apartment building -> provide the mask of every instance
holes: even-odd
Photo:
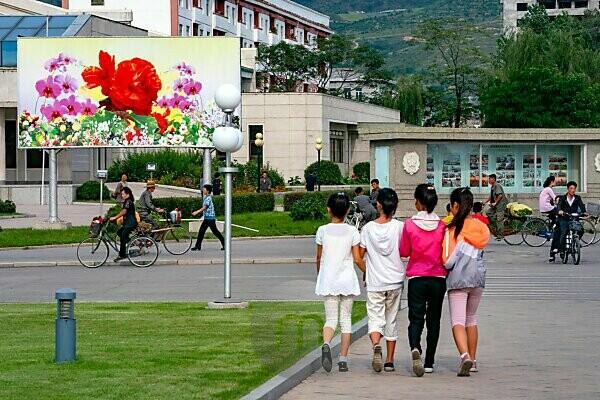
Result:
[[[130,21],[118,20],[147,30],[154,35],[189,36],[240,36],[241,47],[252,48],[262,43],[270,45],[285,41],[298,44],[313,45],[318,37],[324,37],[333,33],[329,27],[330,20],[328,16],[289,0],[104,0],[60,0],[62,7],[72,11],[97,13],[109,19],[111,14],[118,18],[123,18],[128,12],[132,15]],[[58,0],[40,0],[56,4]]]
[[[596,10],[600,9],[600,0],[511,0],[500,0],[503,7],[502,13],[503,17],[503,25],[504,31],[508,33],[513,31],[519,26],[519,22],[526,14],[529,6],[536,5],[543,5],[550,17],[555,17],[563,13],[566,13],[573,16],[583,16],[586,11],[591,10]]]

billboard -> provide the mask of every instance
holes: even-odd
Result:
[[[18,43],[18,66],[19,148],[112,147],[212,147],[212,133],[224,116],[214,102],[214,94],[220,85],[228,83],[240,87],[240,55],[239,38],[110,37],[98,38],[19,38]]]

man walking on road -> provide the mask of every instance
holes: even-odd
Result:
[[[141,220],[152,225],[152,229],[158,229],[158,224],[153,220],[151,216],[151,212],[155,212],[160,213],[164,212],[163,208],[155,207],[153,203],[153,198],[152,194],[155,190],[156,186],[155,182],[150,180],[146,185],[146,189],[141,195],[139,201],[138,211],[140,215]]]
[[[496,224],[496,240],[500,241],[504,239],[504,225],[505,213],[508,201],[502,186],[498,183],[496,174],[489,174],[489,183],[491,187],[490,198],[485,202],[490,204],[490,208],[487,213],[487,215],[491,222]]]

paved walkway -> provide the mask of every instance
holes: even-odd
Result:
[[[597,266],[598,248],[583,249],[588,261],[582,267],[533,263],[539,250],[520,248],[504,248],[508,252],[501,257],[498,252],[488,258],[488,284],[478,315],[480,330],[480,344],[478,354],[480,372],[469,378],[456,378],[457,354],[452,337],[446,304],[444,304],[443,320],[435,374],[420,378],[412,377],[406,335],[408,323],[406,309],[399,316],[400,338],[397,350],[396,373],[375,374],[370,367],[371,347],[369,339],[365,336],[351,347],[349,373],[343,374],[335,371],[330,374],[320,370],[285,396],[286,400],[324,398],[383,399],[475,399],[600,399],[600,360],[597,350],[600,346],[600,311],[600,273]]]

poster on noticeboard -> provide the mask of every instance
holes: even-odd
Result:
[[[222,111],[214,104],[214,95],[219,85],[232,84],[241,89],[239,38],[157,37],[104,37],[100,38],[19,38],[18,43],[18,70],[19,148],[162,147],[212,147],[212,131],[223,119]]]

